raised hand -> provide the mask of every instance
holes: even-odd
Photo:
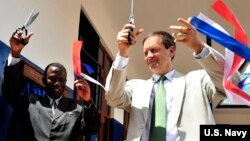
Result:
[[[204,46],[204,44],[200,39],[197,34],[197,33],[196,29],[188,22],[192,19],[190,18],[187,20],[186,20],[182,18],[178,18],[178,22],[182,25],[170,25],[172,26],[168,27],[174,31],[173,34],[172,34],[175,39],[176,42],[180,42],[184,44],[190,49],[197,54],[200,53]]]
[[[33,34],[34,33],[29,33],[27,36],[23,37],[23,32],[22,28],[18,28],[12,35],[9,41],[10,43],[11,51],[11,55],[14,57],[19,58],[22,50],[27,43],[29,42],[30,38]]]
[[[119,54],[124,57],[127,57],[130,49],[131,45],[132,45],[135,45],[136,41],[139,36],[143,31],[143,29],[139,29],[138,31],[134,32],[132,32],[131,29],[133,29],[133,31],[134,31],[135,25],[131,24],[125,24],[120,32],[118,32],[117,37],[118,44],[119,50]],[[130,46],[130,43],[129,45],[128,37],[130,34],[131,44]]]
[[[77,94],[82,101],[86,103],[86,102],[89,103],[87,102],[92,102],[90,90],[90,87],[86,80],[85,81],[82,77],[78,77],[78,79],[74,82]]]

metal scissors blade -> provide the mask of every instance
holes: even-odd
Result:
[[[40,13],[35,11],[37,10],[33,9],[26,21],[24,25],[23,26],[23,30],[24,28],[27,36],[27,31],[29,26],[32,24],[39,14]]]
[[[131,0],[131,7],[130,11],[129,22],[130,24],[134,24],[135,19],[134,18],[134,0]],[[131,38],[131,32],[133,32],[133,28],[131,28],[129,33],[128,40],[129,44],[132,45]]]
[[[134,0],[131,0],[131,7],[130,11],[129,22],[130,24],[134,24],[134,19],[135,21],[134,16]]]

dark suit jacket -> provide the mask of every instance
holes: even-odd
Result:
[[[56,110],[56,115],[52,116],[52,112],[49,98],[46,96],[43,97],[32,94],[26,95],[21,95],[22,88],[22,76],[19,71],[20,62],[19,64],[11,66],[5,66],[4,72],[3,95],[10,104],[18,118],[20,131],[20,140],[29,141],[44,141],[48,140],[67,141],[74,141],[82,135],[89,135],[95,133],[97,133],[99,120],[98,112],[95,106],[92,106],[88,109],[84,108],[84,106],[82,102],[63,97],[60,100]]]

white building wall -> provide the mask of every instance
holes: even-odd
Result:
[[[58,62],[64,64],[68,72],[68,80],[67,85],[71,88],[73,88],[73,79],[72,54],[71,50],[72,42],[78,38],[79,19],[80,17],[81,4],[79,0],[0,0],[0,40],[9,45],[9,39],[12,34],[17,28],[22,26],[25,23],[26,19],[33,8],[36,8],[40,13],[38,17],[30,27],[29,31],[34,33],[29,43],[23,50],[21,54],[37,65],[43,69],[51,62]]]
[[[78,39],[79,22],[80,16],[80,12],[82,9],[94,27],[100,27],[96,29],[98,34],[110,32],[117,34],[114,28],[101,28],[104,21],[109,21],[109,27],[112,27],[112,24],[102,3],[106,1],[94,2],[82,0],[0,0],[0,40],[9,45],[9,39],[12,34],[17,28],[22,27],[33,8],[40,12],[40,13],[36,20],[32,24],[29,29],[29,31],[34,33],[28,45],[22,50],[22,55],[38,66],[43,69],[51,62],[58,62],[63,64],[66,68],[68,73],[67,82],[67,86],[73,89],[73,77],[72,54],[71,49],[73,41]],[[115,109],[112,117],[118,121],[122,124],[123,122],[123,110]],[[113,40],[108,37],[101,38],[103,44],[105,45],[104,39],[110,41],[115,41],[115,34]],[[116,43],[112,43],[115,47]]]

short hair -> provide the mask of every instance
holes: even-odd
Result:
[[[45,79],[47,76],[47,72],[49,67],[52,66],[57,67],[61,70],[64,71],[64,72],[67,78],[67,73],[66,68],[61,64],[56,62],[52,62],[54,63],[49,63],[51,64],[47,65],[44,71],[44,75]]]
[[[176,45],[174,39],[171,34],[165,31],[156,31],[149,33],[143,40],[143,46],[145,42],[149,37],[156,36],[160,37],[162,39],[162,43],[166,49],[167,49],[172,46],[175,48],[176,48]]]
[[[143,46],[145,42],[149,37],[156,36],[160,37],[162,40],[162,44],[164,45],[165,49],[169,49],[172,45],[173,47],[176,51],[176,44],[172,35],[169,33],[165,31],[156,31],[149,33],[143,40]],[[173,56],[172,59],[173,60],[175,56]]]

